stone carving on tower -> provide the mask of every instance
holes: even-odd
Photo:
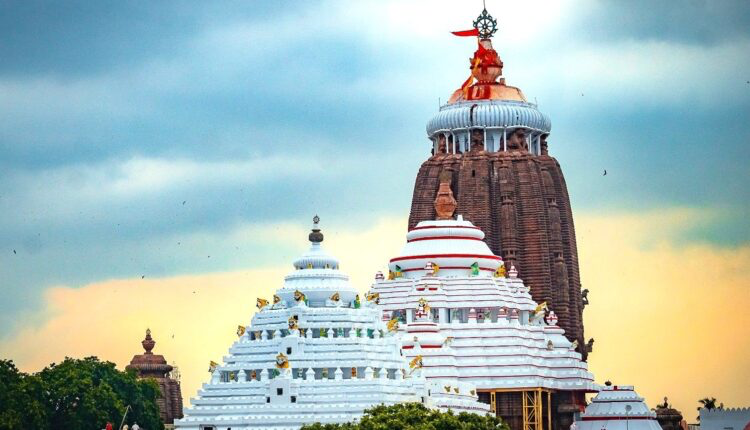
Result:
[[[152,351],[156,343],[151,336],[151,331],[147,328],[145,338],[141,343],[145,351],[143,354],[135,355],[128,366],[126,366],[126,370],[134,370],[139,378],[153,378],[157,382],[162,396],[156,400],[159,408],[161,418],[165,425],[172,425],[175,420],[183,417],[183,403],[179,379],[174,376],[175,367],[167,364],[165,358],[161,355],[153,354]]]
[[[530,287],[535,302],[547,302],[555,312],[568,338],[584,344],[582,314],[585,299],[582,295],[574,225],[566,184],[560,165],[547,151],[551,123],[549,117],[538,110],[536,105],[529,102],[519,88],[507,84],[503,75],[503,63],[492,45],[491,37],[496,28],[496,21],[484,10],[475,23],[475,30],[453,33],[460,36],[477,36],[477,48],[469,62],[471,75],[427,125],[427,134],[432,143],[432,154],[421,166],[416,178],[409,221],[409,230],[425,220],[446,219],[447,213],[435,198],[447,202],[448,190],[455,202],[455,212],[486,232],[486,241],[493,253],[502,257],[507,268],[515,267],[519,277]]]

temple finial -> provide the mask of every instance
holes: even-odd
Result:
[[[452,174],[449,170],[445,170],[440,175],[440,183],[436,198],[434,201],[434,206],[438,220],[448,220],[453,219],[453,215],[456,208],[457,204],[450,186],[451,184]]]
[[[319,225],[320,219],[318,215],[315,215],[313,219],[313,227],[311,232],[308,237],[310,242],[315,243],[320,243],[323,241],[324,237],[320,230]]]
[[[479,38],[482,39],[490,39],[494,35],[497,30],[497,22],[487,11],[485,6],[482,12],[473,23],[473,27],[477,30]]]
[[[151,336],[151,332],[149,328],[147,328],[146,333],[146,335],[143,341],[141,342],[146,354],[152,354],[151,350],[153,349],[155,345],[155,341],[153,340]]]

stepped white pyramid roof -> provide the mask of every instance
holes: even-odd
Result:
[[[614,385],[601,387],[601,391],[594,397],[582,415],[580,421],[576,421],[574,426],[576,430],[662,430],[656,418],[656,413],[651,411],[645,403],[643,398],[636,393],[633,386],[623,386]]]
[[[202,386],[181,420],[175,421],[178,429],[297,429],[308,422],[338,423],[356,420],[368,408],[381,404],[420,402],[437,409],[486,413],[489,406],[478,401],[474,386],[466,382],[452,381],[459,390],[441,391],[435,384],[425,381],[418,359],[409,363],[402,354],[400,338],[389,331],[383,319],[382,311],[367,300],[361,300],[345,274],[339,271],[339,261],[321,248],[322,237],[316,217],[310,239],[312,248],[294,262],[295,270],[285,278],[284,286],[276,292],[272,301],[258,300],[259,311],[253,316],[250,326],[238,328],[239,339],[231,346],[221,365],[215,362],[210,381]]]
[[[597,388],[578,349],[582,347],[566,339],[554,313],[532,299],[529,290],[512,267],[506,272],[501,258],[493,254],[483,240],[485,234],[470,222],[459,218],[421,222],[407,234],[407,242],[400,255],[390,260],[388,278],[378,274],[370,292],[379,296],[379,308],[383,310],[385,319],[400,319],[399,332],[403,340],[404,355],[411,358],[420,354],[423,358],[423,371],[427,380],[447,385],[450,379],[472,383],[480,390],[545,388],[555,390],[595,392]]]

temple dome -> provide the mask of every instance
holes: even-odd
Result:
[[[469,221],[463,220],[460,215],[457,220],[437,220],[421,222],[407,234],[407,242],[398,256],[390,260],[389,269],[393,272],[401,272],[405,278],[420,278],[426,274],[430,263],[438,265],[442,276],[466,276],[471,270],[472,264],[478,263],[480,276],[491,276],[503,263],[501,258],[494,255],[484,241],[484,233]]]
[[[284,280],[284,287],[278,291],[279,297],[290,303],[294,301],[294,295],[296,291],[302,292],[306,297],[310,306],[323,306],[330,296],[338,292],[343,303],[353,302],[358,292],[350,285],[348,276],[339,271],[339,260],[325,251],[322,247],[323,235],[319,227],[319,219],[316,215],[312,231],[309,236],[311,243],[310,249],[294,261],[295,271],[286,276]]]
[[[428,136],[436,146],[442,139],[451,140],[457,144],[459,153],[470,150],[471,131],[476,130],[484,131],[485,150],[492,152],[501,150],[509,132],[522,128],[530,137],[530,150],[538,155],[542,151],[538,140],[551,132],[551,122],[549,117],[538,110],[536,105],[529,102],[519,88],[507,85],[502,75],[503,63],[488,38],[478,39],[478,47],[470,61],[471,75],[461,88],[457,89],[446,104],[440,107],[439,112],[428,121],[426,129]]]

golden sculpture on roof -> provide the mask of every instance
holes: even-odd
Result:
[[[387,324],[387,328],[389,332],[394,332],[398,330],[399,328],[399,320],[395,317],[390,320],[389,320]]]
[[[266,300],[261,298],[257,298],[256,305],[256,306],[258,309],[262,309],[266,306],[267,306],[269,302]]]
[[[289,367],[289,363],[288,359],[286,355],[282,353],[279,353],[276,357],[275,363],[277,368],[280,369],[288,369]]]
[[[368,293],[366,296],[366,300],[369,302],[374,302],[375,304],[379,304],[379,297],[380,297],[379,293]]]
[[[306,295],[298,290],[295,290],[294,295],[294,297],[295,301],[300,302],[304,302],[306,299]]]

